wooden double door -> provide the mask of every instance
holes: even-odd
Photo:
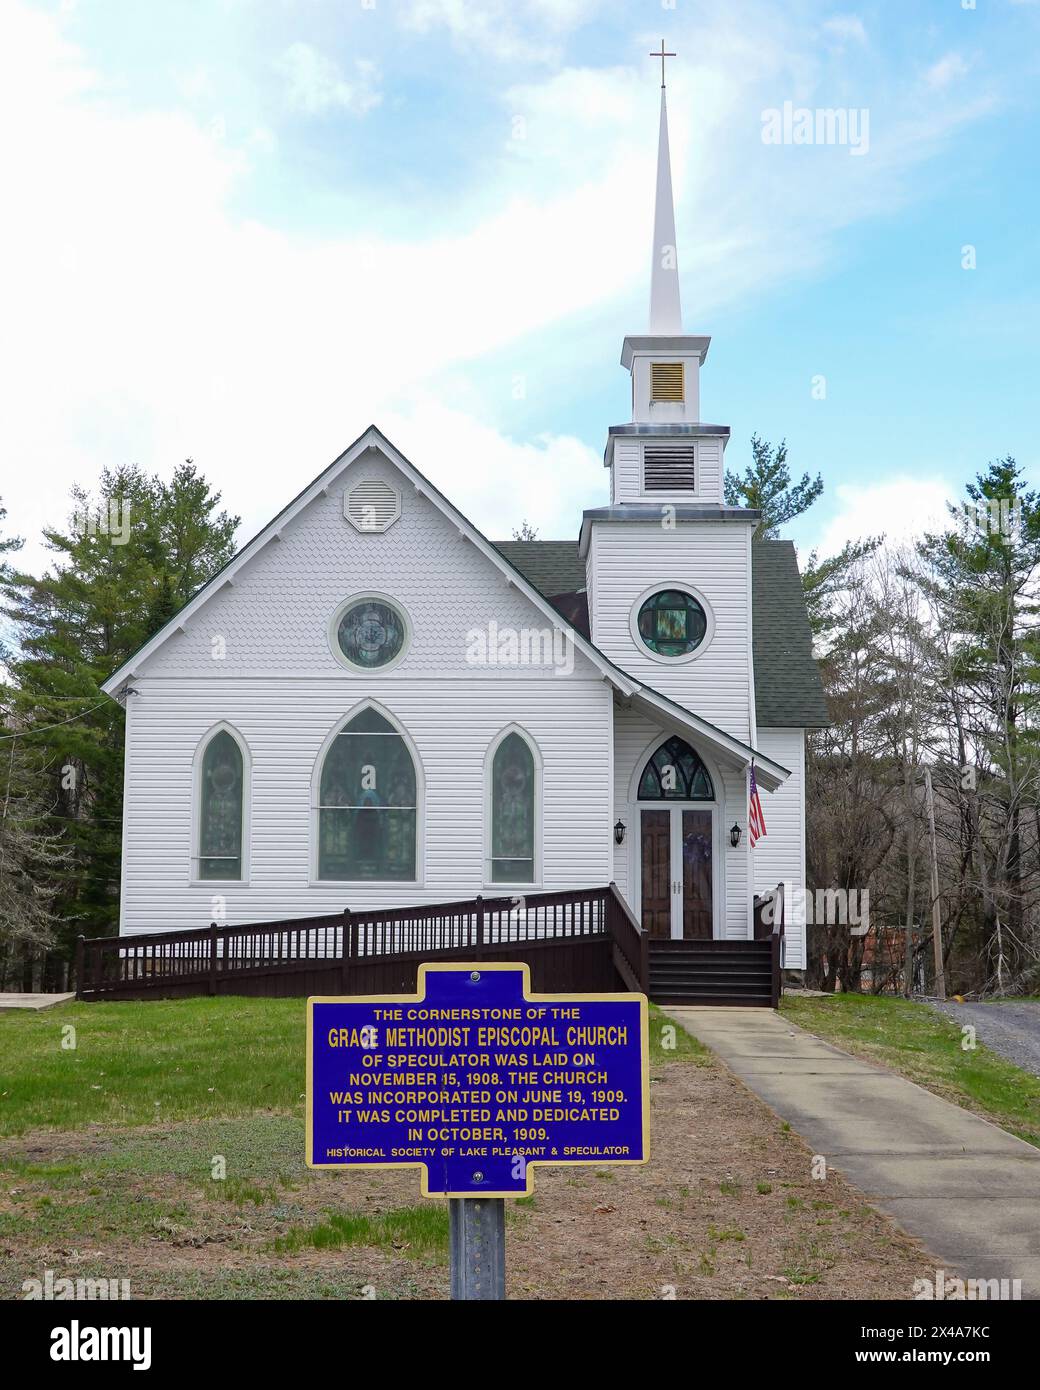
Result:
[[[659,806],[640,808],[640,835],[642,924],[652,937],[678,939],[711,939],[713,935],[714,869],[714,807]]]

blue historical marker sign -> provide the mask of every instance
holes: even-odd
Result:
[[[435,1197],[521,1196],[532,1192],[535,1164],[643,1163],[648,1159],[648,1054],[647,1001],[641,994],[530,995],[526,964],[453,963],[420,966],[417,995],[308,1000],[307,1161],[311,1167],[353,1168],[420,1167],[422,1194]]]

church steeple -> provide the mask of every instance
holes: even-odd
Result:
[[[662,500],[723,504],[722,455],[729,432],[726,427],[704,424],[700,416],[699,374],[710,344],[709,336],[685,334],[682,324],[664,70],[664,60],[671,56],[662,40],[660,51],[650,55],[661,59],[662,71],[654,217],[649,332],[625,337],[621,361],[632,377],[632,423],[610,428],[605,462],[611,469],[611,499],[613,504],[656,503]]]
[[[677,335],[682,333],[682,324],[667,118],[666,89],[662,79],[655,206],[649,329],[650,335]],[[664,57],[669,55],[662,54],[662,78]]]
[[[696,423],[699,419],[699,369],[705,359],[710,338],[683,334],[680,295],[664,69],[664,59],[674,55],[666,50],[663,39],[660,51],[650,54],[661,59],[662,73],[656,179],[649,326],[647,335],[625,337],[621,363],[633,373],[633,423],[659,425]]]

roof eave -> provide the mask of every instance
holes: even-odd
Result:
[[[702,423],[678,422],[666,424],[630,422],[608,427],[608,438],[604,453],[604,466],[609,467],[613,460],[614,442],[617,437],[689,437],[722,438],[724,450],[731,433],[730,426]]]
[[[761,518],[760,509],[734,507],[704,502],[648,502],[642,503],[626,503],[584,510],[579,535],[579,555],[583,560],[587,554],[592,524],[597,521],[609,524],[654,523],[660,525],[662,505],[668,505],[670,519],[678,522],[689,521],[702,521],[714,524],[757,525]]]
[[[715,754],[734,767],[744,768],[754,765],[758,783],[769,792],[774,791],[791,777],[790,770],[756,749],[722,730],[649,687],[641,686],[631,698],[632,703],[642,709],[663,726],[677,732],[693,734],[707,743]]]

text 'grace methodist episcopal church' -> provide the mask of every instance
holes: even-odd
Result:
[[[805,732],[828,722],[792,543],[753,539],[759,512],[724,504],[723,461],[730,429],[702,419],[699,382],[711,339],[685,333],[681,319],[665,98],[662,86],[648,333],[625,337],[620,359],[632,382],[632,421],[607,428],[610,505],[584,511],[575,540],[490,542],[373,425],[329,465],[103,687],[127,709],[121,937],[311,917],[562,892],[612,884],[648,935],[651,992],[657,997],[738,999],[743,947],[755,936],[754,895],[788,884],[783,964],[804,967]],[[767,831],[752,847],[748,828],[753,775]],[[722,985],[694,988],[698,960],[726,973]]]

